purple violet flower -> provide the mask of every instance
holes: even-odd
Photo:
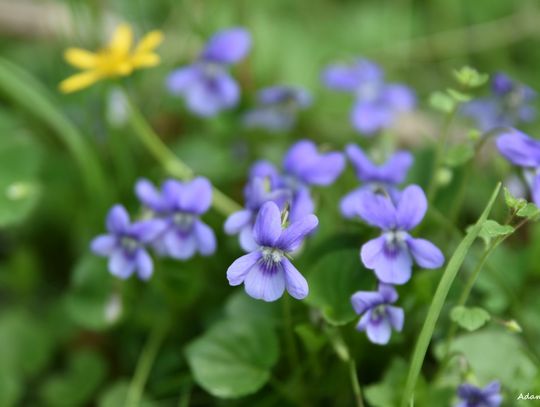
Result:
[[[198,218],[207,211],[211,205],[212,199],[212,186],[206,178],[198,177],[188,182],[181,182],[171,179],[164,182],[160,192],[147,180],[139,180],[136,185],[136,194],[141,202],[152,211],[156,217],[166,222],[166,228],[160,238],[154,242],[154,247],[158,253],[178,259],[183,260],[189,259],[198,251],[201,255],[206,256],[213,254],[216,249],[216,240],[214,231]]]
[[[393,200],[398,199],[399,192],[396,186],[405,180],[408,171],[413,162],[413,155],[406,151],[398,151],[388,158],[387,161],[380,165],[374,164],[367,156],[359,146],[351,144],[346,147],[346,153],[355,170],[358,179],[365,184],[349,193],[341,200],[340,207],[343,216],[347,218],[351,218],[355,216],[357,211],[356,206],[361,198],[363,197],[364,191],[370,191],[374,193],[382,193],[389,194]]]
[[[504,157],[515,165],[522,167],[525,180],[531,190],[533,201],[535,204],[540,206],[540,140],[533,139],[516,129],[510,129],[497,137],[496,144],[499,151]]]
[[[262,161],[253,165],[250,174],[249,180],[244,190],[245,202],[245,208],[230,215],[225,222],[224,229],[226,233],[230,235],[239,234],[239,239],[241,247],[248,252],[255,250],[258,246],[253,237],[253,228],[256,217],[261,207],[265,202],[272,201],[276,203],[280,209],[284,208],[285,204],[290,198],[290,191],[278,187],[279,175],[273,164]]]
[[[383,345],[388,343],[390,339],[392,329],[401,332],[404,322],[404,312],[402,308],[397,307],[390,305],[397,301],[398,295],[394,287],[386,284],[380,283],[377,291],[373,292],[361,291],[355,293],[351,298],[352,305],[355,311],[358,315],[362,315],[357,326],[357,330],[366,332],[369,340],[373,343]]]
[[[258,94],[258,102],[259,106],[249,111],[244,117],[244,124],[246,127],[259,128],[263,128],[271,132],[290,131],[295,124],[298,112],[305,109],[311,105],[312,99],[309,92],[299,87],[285,86],[275,86],[261,90]]]
[[[112,207],[107,216],[106,223],[108,234],[97,236],[91,243],[91,250],[97,255],[105,257],[109,257],[108,267],[111,274],[122,279],[128,279],[135,271],[141,280],[148,280],[151,276],[153,272],[153,262],[144,245],[151,243],[162,233],[165,227],[164,221],[156,220],[147,220],[131,223],[128,214],[123,206],[116,205]]]
[[[247,294],[256,299],[261,299],[268,302],[276,300],[281,297],[286,289],[291,296],[297,299],[304,299],[308,294],[308,288],[307,281],[293,265],[287,257],[289,253],[295,251],[300,245],[305,237],[316,228],[319,219],[314,215],[309,215],[300,220],[293,222],[286,228],[282,228],[281,212],[276,204],[270,201],[263,204],[257,216],[253,230],[254,239],[257,244],[258,248],[234,261],[227,271],[227,276],[230,286],[236,286],[244,283]]]
[[[457,391],[458,396],[461,401],[454,406],[457,407],[499,407],[502,402],[502,397],[500,393],[501,390],[499,381],[493,381],[487,385],[483,389],[467,383],[460,385]]]
[[[283,187],[287,188],[292,191],[292,198],[289,216],[291,222],[301,219],[307,215],[314,212],[314,205],[309,188],[312,185],[326,186],[332,184],[344,169],[345,161],[343,154],[339,152],[333,152],[319,153],[316,145],[312,141],[306,140],[301,140],[293,145],[286,154],[283,161],[284,174],[282,178]]]
[[[404,189],[395,204],[386,196],[371,193],[368,191],[361,197],[357,206],[357,215],[369,224],[381,228],[382,232],[380,237],[370,240],[361,247],[360,257],[365,267],[374,271],[379,281],[389,284],[403,284],[410,280],[413,260],[422,268],[433,269],[441,267],[444,262],[444,256],[437,247],[425,239],[413,238],[408,232],[420,223],[424,216],[427,209],[427,200],[420,186],[412,185]]]
[[[492,94],[487,97],[474,100],[463,105],[461,112],[463,115],[473,119],[480,130],[486,132],[498,127],[510,127],[533,121],[536,116],[536,110],[533,104],[537,96],[536,92],[528,86],[513,80],[505,74],[498,73],[493,76],[491,83],[491,88]]]
[[[206,117],[214,116],[223,110],[234,107],[238,102],[240,91],[238,85],[227,70],[228,65],[236,63],[245,57],[251,46],[251,37],[248,31],[242,28],[232,28],[215,33],[209,40],[197,61],[189,66],[175,70],[169,76],[167,80],[167,87],[171,93],[183,97],[186,101],[188,109],[199,116]]]
[[[389,84],[384,81],[384,74],[381,68],[373,62],[365,59],[358,59],[352,64],[337,64],[329,66],[323,73],[322,79],[328,88],[351,93],[355,96],[356,101],[351,114],[351,121],[356,130],[365,135],[370,136],[392,126],[399,114],[412,110],[416,103],[415,93],[408,87],[401,84]]]

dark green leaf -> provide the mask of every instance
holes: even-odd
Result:
[[[254,393],[262,387],[269,379],[271,369],[277,361],[279,350],[278,339],[271,325],[260,321],[246,320],[239,318],[229,318],[216,324],[208,331],[189,345],[186,350],[187,359],[196,382],[207,391],[216,397],[227,398],[235,398]]]

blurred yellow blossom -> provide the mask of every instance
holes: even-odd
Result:
[[[126,76],[131,74],[134,69],[145,68],[156,66],[161,60],[154,50],[163,40],[163,35],[161,31],[152,31],[145,35],[135,47],[133,47],[133,30],[128,24],[121,24],[115,30],[111,40],[107,46],[95,53],[79,48],[68,48],[64,54],[66,61],[75,67],[84,71],[69,77],[60,83],[60,90],[65,93],[71,93],[85,88],[102,79]]]

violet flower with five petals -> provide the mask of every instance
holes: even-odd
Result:
[[[463,105],[461,111],[462,115],[472,118],[480,130],[486,132],[498,127],[510,127],[533,121],[536,117],[537,112],[534,103],[537,97],[537,93],[531,88],[514,80],[504,73],[498,73],[493,76],[491,83],[491,95],[487,97],[473,100]]]
[[[356,130],[365,135],[370,136],[392,126],[400,114],[411,110],[415,107],[416,101],[414,92],[407,86],[400,84],[389,84],[384,81],[384,74],[381,68],[373,62],[365,59],[358,59],[352,64],[337,64],[329,66],[323,73],[322,80],[330,89],[352,93],[355,97],[356,102],[351,113],[351,121]]]
[[[109,257],[108,267],[111,274],[122,279],[128,279],[135,271],[141,280],[148,280],[151,276],[153,272],[153,262],[144,245],[151,243],[163,232],[165,226],[164,222],[157,220],[147,220],[131,223],[127,212],[122,205],[115,205],[109,212],[107,216],[106,223],[108,234],[97,236],[91,243],[91,249],[95,254],[105,257]]]
[[[279,175],[274,166],[266,162],[262,161],[253,165],[250,174],[249,180],[244,190],[245,202],[245,208],[230,215],[227,219],[224,225],[225,232],[229,235],[239,234],[239,238],[240,246],[247,252],[255,250],[258,246],[253,237],[253,228],[256,217],[261,207],[265,202],[272,201],[276,203],[280,209],[284,208],[285,204],[290,198],[290,191],[278,187],[279,183]]]
[[[361,291],[357,292],[350,298],[354,309],[358,315],[362,315],[357,326],[357,330],[366,332],[369,340],[373,343],[383,345],[387,344],[390,339],[392,330],[393,329],[399,332],[402,330],[404,322],[404,312],[402,308],[390,305],[397,301],[398,295],[394,287],[386,284],[380,283],[377,291],[373,292]]]
[[[304,110],[311,105],[312,101],[310,93],[306,90],[299,87],[287,86],[281,86],[268,87],[258,92],[258,102],[259,106],[247,112],[243,119],[244,125],[251,128],[262,128],[272,132],[289,131],[295,124],[297,115],[300,110]]]
[[[154,247],[159,254],[169,256],[176,259],[185,260],[191,257],[197,252],[204,256],[212,255],[216,249],[216,239],[213,230],[198,218],[210,208],[212,200],[212,186],[206,178],[199,177],[187,182],[181,182],[171,179],[164,182],[160,192],[148,180],[139,180],[136,186],[136,194],[142,203],[154,212],[155,216],[166,222],[166,228],[160,238],[154,242]]]
[[[182,96],[186,101],[188,109],[199,116],[206,117],[214,116],[224,109],[232,108],[237,104],[240,93],[239,86],[229,73],[226,67],[238,62],[245,57],[251,46],[251,36],[245,29],[237,27],[218,32],[208,41],[199,58],[194,64],[174,71],[170,74],[167,80],[167,87],[172,94]]]
[[[477,387],[471,384],[466,383],[459,386],[457,393],[461,401],[456,404],[455,407],[499,407],[502,402],[502,397],[500,393],[501,390],[499,381],[493,381],[483,388]]]
[[[437,247],[425,239],[413,238],[408,232],[419,224],[425,215],[427,208],[427,200],[421,188],[412,184],[403,190],[398,200],[394,203],[387,197],[369,192],[365,192],[357,207],[357,215],[369,224],[381,228],[382,232],[380,237],[370,240],[361,247],[360,257],[365,267],[374,271],[380,282],[391,284],[405,284],[410,278],[414,259],[417,264],[423,268],[432,269],[441,267],[444,262],[444,256]]]
[[[253,230],[254,240],[258,244],[258,248],[250,253],[243,256],[234,261],[227,271],[227,276],[230,286],[236,286],[244,283],[246,293],[256,299],[261,299],[268,302],[276,300],[281,297],[286,289],[291,296],[297,299],[304,299],[308,294],[308,285],[306,280],[294,266],[287,257],[289,253],[295,251],[300,245],[305,237],[317,227],[318,221],[316,215],[309,215],[300,220],[293,222],[286,228],[282,228],[281,212],[276,204],[270,201],[265,203],[261,208],[257,216]]]
[[[346,147],[346,153],[355,170],[358,179],[364,183],[364,185],[347,194],[341,201],[340,206],[341,211],[344,217],[349,218],[354,217],[357,211],[356,206],[366,190],[375,193],[384,193],[390,195],[393,200],[398,199],[399,192],[396,186],[405,180],[408,171],[413,162],[413,155],[406,151],[398,151],[388,158],[387,161],[379,165],[374,164],[367,156],[359,146],[351,144]]]
[[[307,215],[314,212],[314,205],[309,188],[312,185],[326,186],[332,184],[344,169],[345,161],[343,154],[339,152],[331,152],[319,153],[316,145],[312,141],[306,140],[301,140],[293,145],[286,154],[283,161],[284,174],[282,178],[283,187],[291,190],[292,194],[292,198],[289,216],[291,222],[301,219]]]

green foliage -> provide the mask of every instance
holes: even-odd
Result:
[[[531,388],[534,379],[538,372],[538,367],[530,358],[520,338],[508,332],[496,330],[485,330],[460,336],[455,339],[451,346],[451,351],[463,355],[480,383],[486,383],[496,378],[500,380],[508,390],[515,391],[525,388]]]
[[[118,381],[110,386],[103,392],[99,398],[98,407],[116,407],[125,405],[129,387],[129,382],[125,381]],[[144,397],[140,400],[139,407],[157,407],[157,404],[148,400],[148,399]]]
[[[106,268],[106,262],[102,259],[89,253],[79,261],[74,270],[72,280],[72,288],[65,299],[65,305],[68,313],[74,322],[85,328],[95,330],[101,330],[106,328],[116,321],[107,319],[107,307],[112,297],[114,280]]]
[[[485,84],[489,79],[489,75],[487,74],[478,72],[477,70],[468,66],[463,67],[454,71],[454,77],[462,86],[467,87],[473,88],[481,86]]]
[[[41,190],[41,185],[38,175],[41,162],[41,148],[15,123],[6,123],[4,113],[0,112],[0,157],[0,228],[18,223],[25,220],[39,201]]]
[[[517,216],[533,220],[534,219],[535,220],[539,217],[540,213],[540,210],[535,204],[531,203],[527,203],[526,205],[518,209],[516,213]]]
[[[439,91],[436,91],[430,95],[429,102],[432,108],[441,112],[445,113],[449,113],[455,109],[456,102],[451,96]]]
[[[352,321],[356,317],[350,301],[351,296],[354,292],[364,288],[369,287],[368,282],[373,280],[372,272],[364,269],[359,260],[359,250],[343,249],[329,252],[321,257],[309,272],[308,277],[310,292],[306,300],[310,304],[320,309],[324,318],[332,325],[342,325]]]
[[[495,238],[512,234],[514,232],[514,228],[509,225],[502,225],[497,222],[493,220],[487,220],[483,225],[479,235],[484,241],[486,245],[489,245],[492,239]]]
[[[487,323],[491,318],[489,313],[483,309],[479,307],[475,307],[455,306],[451,311],[450,316],[453,321],[463,328],[469,331],[474,331],[478,329]]]
[[[85,405],[89,401],[104,378],[106,373],[106,368],[105,363],[99,354],[91,351],[79,351],[71,356],[68,367],[65,372],[49,377],[43,385],[40,392],[43,403],[48,406],[59,406],[73,407]]]
[[[460,166],[466,163],[473,158],[474,154],[474,148],[469,144],[459,144],[449,148],[446,154],[445,164],[451,167],[455,167]]]
[[[203,335],[187,346],[186,355],[195,380],[202,387],[214,396],[224,398],[235,398],[254,393],[262,387],[270,377],[270,371],[277,361],[279,354],[279,346],[277,337],[272,326],[263,320],[259,321],[254,321],[237,318],[229,318],[215,324]]]

